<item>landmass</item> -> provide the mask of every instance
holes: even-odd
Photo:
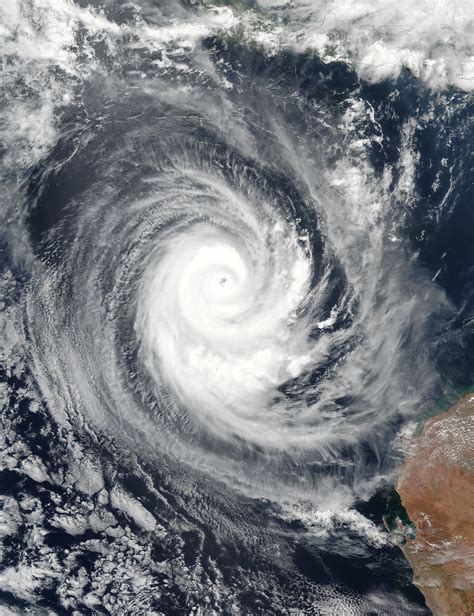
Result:
[[[423,593],[427,604],[435,616],[474,616],[474,394],[469,394],[451,407],[448,411],[430,419],[425,425],[420,436],[410,442],[407,457],[398,480],[397,489],[412,524],[407,526],[400,518],[399,525],[405,528],[402,548],[414,571],[414,581]]]

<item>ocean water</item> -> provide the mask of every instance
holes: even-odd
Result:
[[[9,614],[236,614],[401,615],[430,613],[395,540],[383,523],[404,451],[404,438],[444,400],[472,387],[474,233],[472,205],[472,57],[468,3],[357,3],[267,3],[87,2],[59,0],[8,0],[0,9],[0,46],[3,55],[1,285],[3,431],[2,435],[0,607]]]

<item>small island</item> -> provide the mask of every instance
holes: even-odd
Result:
[[[406,532],[402,548],[414,571],[414,582],[424,594],[427,604],[435,616],[470,616],[474,614],[474,394],[469,394],[456,403],[446,412],[432,418],[426,423],[420,436],[410,442],[407,456],[398,480],[397,491],[414,527],[414,532]]]

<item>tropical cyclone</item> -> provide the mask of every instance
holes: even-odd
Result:
[[[413,441],[399,479],[397,488],[403,504],[416,528],[415,536],[403,545],[403,550],[414,570],[416,583],[422,591],[428,605],[436,616],[474,614],[474,394],[469,394],[452,406],[448,411],[429,420],[418,438]]]

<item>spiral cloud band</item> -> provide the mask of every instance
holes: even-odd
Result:
[[[423,334],[422,303],[411,294],[407,271],[390,268],[398,245],[384,240],[384,194],[352,167],[342,169],[349,179],[350,196],[339,189],[339,169],[329,170],[316,143],[321,169],[316,185],[284,140],[278,145],[287,158],[283,173],[274,171],[271,159],[249,157],[246,139],[224,144],[212,124],[203,125],[206,146],[188,140],[193,121],[185,133],[174,124],[174,136],[158,143],[155,130],[130,133],[123,141],[119,156],[102,151],[95,183],[69,207],[72,225],[49,239],[53,278],[48,268],[43,291],[44,307],[31,306],[34,332],[49,327],[52,335],[37,340],[40,357],[45,341],[56,347],[57,375],[65,386],[73,372],[84,387],[79,399],[88,401],[84,412],[100,424],[115,423],[122,433],[152,455],[162,451],[209,472],[253,495],[267,493],[297,502],[314,480],[313,468],[336,480],[335,502],[351,502],[350,494],[365,493],[367,480],[383,479],[391,463],[383,440],[396,438],[398,413],[414,411],[421,392],[409,387],[405,401],[393,399],[399,380],[422,373],[426,388],[430,386],[429,366],[422,362],[415,368],[409,347],[404,347],[400,337],[410,321],[414,338]],[[391,293],[381,292],[381,268],[393,280]],[[45,323],[42,314],[64,314],[60,332],[56,318]],[[356,190],[364,199],[355,210],[351,200]],[[310,500],[316,503],[321,483],[317,479]],[[376,462],[375,469],[365,461],[367,449]],[[260,486],[262,467],[265,471],[267,488]],[[394,372],[378,371],[381,361]],[[342,230],[345,224],[353,230],[349,236]],[[438,291],[426,287],[426,298]],[[68,253],[59,263],[56,254]]]

